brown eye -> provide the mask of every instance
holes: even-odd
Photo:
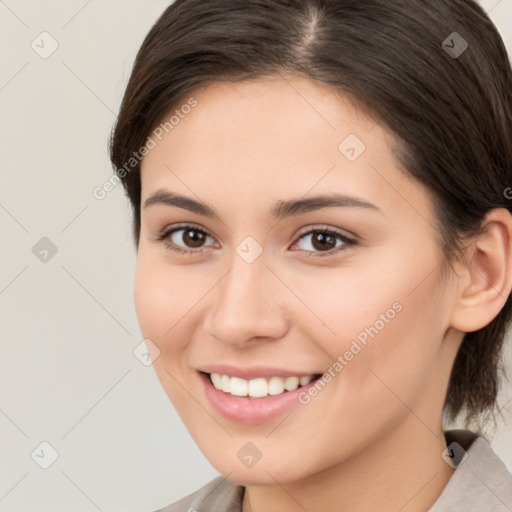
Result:
[[[336,237],[328,233],[320,232],[316,232],[312,238],[312,243],[313,247],[321,251],[326,250],[330,250],[336,247]]]
[[[196,229],[187,229],[185,230],[177,230],[180,231],[184,231],[184,234],[182,235],[182,239],[188,247],[197,248],[201,246],[206,238],[206,234]]]
[[[162,241],[170,249],[181,253],[196,254],[202,252],[205,241],[209,238],[213,240],[207,233],[202,230],[190,225],[186,225],[180,227],[167,230],[156,238],[157,241]]]
[[[345,250],[351,246],[356,245],[356,240],[349,238],[340,232],[330,229],[316,229],[303,234],[295,245],[299,245],[299,242],[305,240],[310,239],[309,243],[303,244],[302,250],[309,252],[311,256],[327,256],[335,254],[339,252],[339,250]]]

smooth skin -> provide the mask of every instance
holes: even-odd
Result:
[[[149,152],[142,164],[142,223],[135,282],[135,304],[141,330],[162,352],[153,364],[162,385],[196,443],[215,468],[232,482],[246,486],[243,512],[341,511],[346,512],[425,512],[437,499],[454,471],[440,456],[446,447],[441,418],[451,368],[464,333],[483,328],[500,312],[512,288],[512,216],[504,209],[493,210],[486,218],[487,232],[468,243],[465,262],[456,262],[448,279],[441,272],[442,258],[434,222],[432,200],[425,188],[401,171],[392,150],[393,136],[328,85],[295,76],[274,76],[243,83],[217,83],[192,94],[199,104]],[[212,363],[283,368],[303,373],[324,373],[366,327],[373,325],[396,301],[404,308],[306,405],[297,404],[288,415],[260,425],[243,425],[220,416],[208,402],[196,368]],[[326,207],[275,221],[269,214],[277,202],[334,193],[356,196],[379,209],[348,206]],[[207,204],[219,216],[209,217],[161,202],[144,207],[145,201],[162,188]],[[351,133],[366,145],[366,150],[352,163],[337,147]],[[159,234],[181,223],[193,224],[208,235],[200,242],[178,229],[165,240],[157,241]],[[250,235],[264,250],[250,265],[235,250]],[[250,441],[263,455],[255,465],[248,469],[236,454]],[[338,231],[357,242],[352,246],[335,237],[324,250],[317,239],[324,228]],[[170,249],[169,245],[193,252],[187,255]]]

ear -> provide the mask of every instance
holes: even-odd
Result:
[[[465,264],[459,275],[459,285],[451,319],[451,326],[462,332],[473,332],[486,326],[495,318],[503,307],[511,291],[512,285],[512,216],[506,208],[498,208],[489,211],[483,222],[486,231],[474,239],[466,249]]]

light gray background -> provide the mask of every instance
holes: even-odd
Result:
[[[152,370],[134,357],[133,350],[142,341],[133,304],[133,278],[135,255],[130,236],[130,211],[120,185],[100,202],[91,193],[111,175],[106,145],[136,51],[151,26],[169,3],[165,0],[74,0],[70,1],[0,0],[0,180],[0,511],[105,511],[133,512],[151,511],[197,489],[217,474],[196,447],[169,402]],[[509,384],[499,401],[506,405],[507,422],[493,440],[493,448],[512,467],[512,395]],[[512,50],[512,0],[491,0],[482,2]],[[49,32],[60,46],[48,59],[41,58],[30,46],[43,30]],[[49,238],[59,251],[44,264],[31,251],[43,236]],[[38,447],[43,440],[51,444],[60,456],[48,469],[42,469],[30,456],[44,464],[50,450]],[[512,358],[508,341],[508,368]]]

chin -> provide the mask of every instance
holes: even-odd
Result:
[[[225,452],[220,454],[211,455],[207,451],[203,453],[209,461],[212,466],[223,476],[232,483],[239,485],[275,485],[277,482],[286,484],[300,480],[307,477],[310,473],[309,468],[303,465],[299,460],[295,460],[283,453],[274,453],[272,458],[263,456],[250,467],[246,467],[237,457],[226,457]]]

